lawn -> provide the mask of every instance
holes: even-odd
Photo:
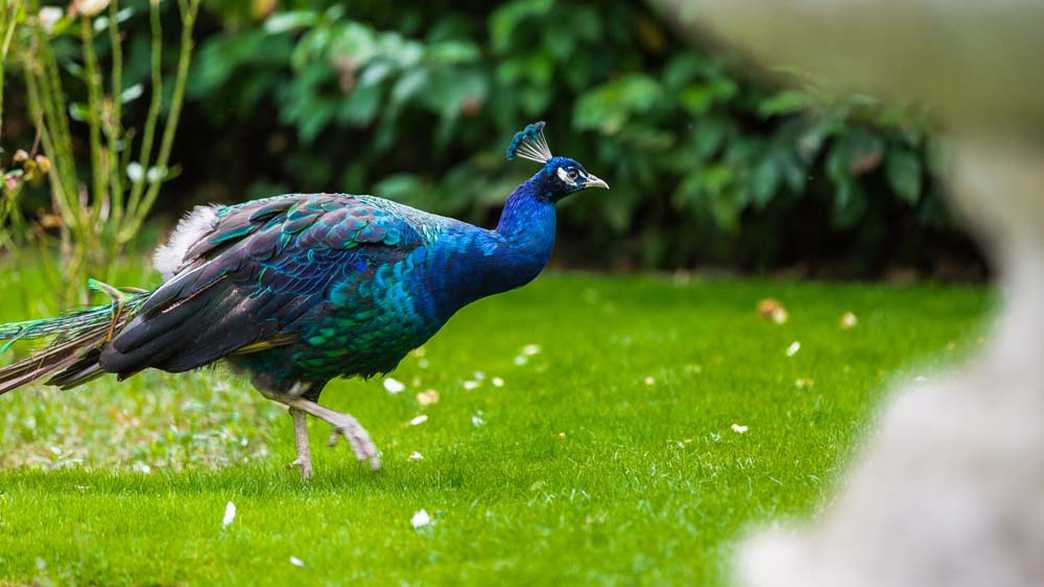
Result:
[[[383,451],[384,469],[376,474],[357,463],[345,445],[325,449],[326,426],[312,423],[317,477],[305,484],[286,465],[294,458],[289,416],[221,369],[180,376],[146,373],[122,384],[106,379],[68,393],[35,387],[0,397],[0,583],[121,584],[722,584],[728,581],[727,562],[735,540],[749,524],[809,514],[828,497],[842,466],[872,422],[874,409],[898,377],[928,375],[938,365],[957,360],[976,342],[992,297],[984,288],[931,285],[904,286],[624,277],[548,274],[527,288],[467,307],[419,353],[409,356],[392,376],[407,386],[400,394],[388,393],[380,380],[336,382],[327,388],[323,401],[358,416]],[[11,320],[44,314],[46,293],[38,275],[6,267],[0,274],[5,299],[0,318]],[[782,326],[760,317],[754,307],[765,297],[780,299],[790,316]],[[434,523],[415,530],[410,517],[425,508]],[[440,401],[421,407],[415,395],[432,388]],[[230,500],[239,513],[226,529],[221,519]],[[859,317],[854,329],[838,326],[845,311]]]

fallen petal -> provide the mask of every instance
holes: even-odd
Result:
[[[416,395],[416,400],[420,405],[425,406],[437,403],[440,399],[440,394],[435,390],[429,389]]]
[[[393,378],[386,378],[383,384],[385,389],[391,394],[397,394],[405,390],[406,387],[405,384]]]
[[[430,525],[432,521],[430,516],[426,510],[422,509],[413,514],[411,518],[411,526],[416,529]]]
[[[417,426],[423,424],[428,420],[428,416],[423,414],[415,417],[409,421],[409,425],[413,426]]]
[[[295,556],[290,556],[289,559],[290,564],[302,568],[305,566],[305,563],[300,559]]]
[[[767,298],[760,301],[757,306],[757,311],[760,316],[780,325],[785,324],[788,318],[788,313],[782,304],[777,300],[773,298]]]
[[[230,501],[227,502],[222,522],[222,527],[225,528],[229,527],[233,522],[236,516],[236,507],[234,503]]]
[[[748,426],[735,423],[731,424],[731,428],[734,432],[742,434],[748,432]]]
[[[841,316],[840,323],[840,327],[845,330],[854,328],[858,323],[858,319],[855,314],[851,312],[847,312]]]
[[[786,349],[786,354],[789,358],[793,356],[800,350],[801,346],[800,342],[795,341]]]

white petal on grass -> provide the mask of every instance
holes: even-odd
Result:
[[[290,564],[300,568],[304,568],[306,564],[302,560],[295,556],[290,556],[289,559]]]
[[[421,509],[414,513],[410,521],[411,525],[415,530],[429,525],[432,523],[431,517],[425,509]]]
[[[654,377],[650,376],[646,376],[644,380],[645,385],[650,386],[655,385],[656,381]]]
[[[486,377],[486,376],[485,372],[481,371],[475,371],[473,374],[473,379],[479,381],[483,381]]]
[[[492,385],[499,388],[504,386],[505,382],[503,378],[499,377],[493,377],[491,380]]]
[[[423,424],[428,420],[428,416],[423,414],[415,417],[409,421],[409,425],[413,426],[417,426]]]
[[[851,329],[858,325],[858,318],[853,312],[847,312],[843,314],[840,320],[840,327],[843,329]]]
[[[485,425],[485,421],[481,412],[477,412],[471,416],[471,422],[474,427],[480,427]]]
[[[222,521],[222,527],[225,528],[229,527],[235,519],[236,515],[236,507],[234,503],[229,500],[226,505],[224,515]]]
[[[757,306],[757,311],[759,315],[779,325],[785,324],[788,319],[788,314],[784,306],[777,300],[773,298],[767,298],[760,301]]]
[[[532,356],[540,353],[541,349],[540,345],[536,344],[526,344],[522,350],[522,354],[528,356]]]
[[[789,346],[786,351],[786,355],[789,357],[793,356],[800,350],[801,346],[800,342],[794,340]]]
[[[416,400],[422,407],[436,403],[440,400],[440,394],[435,390],[429,389],[416,395]]]
[[[391,394],[396,394],[400,393],[405,390],[406,387],[405,384],[393,378],[385,378],[383,384],[383,385],[387,392]]]
[[[480,386],[480,382],[472,380],[465,380],[463,384],[464,389],[470,391],[476,389]]]
[[[520,366],[525,365],[528,361],[528,357],[524,355],[519,355],[514,358],[514,361],[513,361],[515,365]]]
[[[422,454],[418,451],[412,451],[408,457],[408,460],[413,461],[419,461],[423,459],[424,458]]]
[[[741,434],[748,432],[748,426],[735,423],[731,424],[731,429],[735,432]]]

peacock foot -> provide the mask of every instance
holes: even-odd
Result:
[[[361,426],[355,418],[347,414],[338,413],[336,420],[330,422],[334,427],[330,435],[328,445],[332,447],[336,445],[340,436],[346,440],[359,460],[363,462],[367,462],[374,471],[380,470],[380,458],[376,447],[366,430]]]
[[[308,439],[306,419],[308,415],[325,421],[334,427],[329,440],[330,446],[336,445],[338,437],[344,437],[359,460],[367,463],[374,472],[380,469],[380,458],[376,447],[366,431],[355,418],[348,414],[329,409],[315,402],[296,395],[274,393],[261,391],[270,399],[288,406],[290,415],[293,417],[297,458],[291,465],[300,467],[302,479],[308,479],[313,474]]]

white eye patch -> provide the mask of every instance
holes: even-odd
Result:
[[[560,180],[561,180],[566,184],[572,186],[576,186],[576,180],[569,177],[569,175],[564,168],[558,166],[556,172]]]

